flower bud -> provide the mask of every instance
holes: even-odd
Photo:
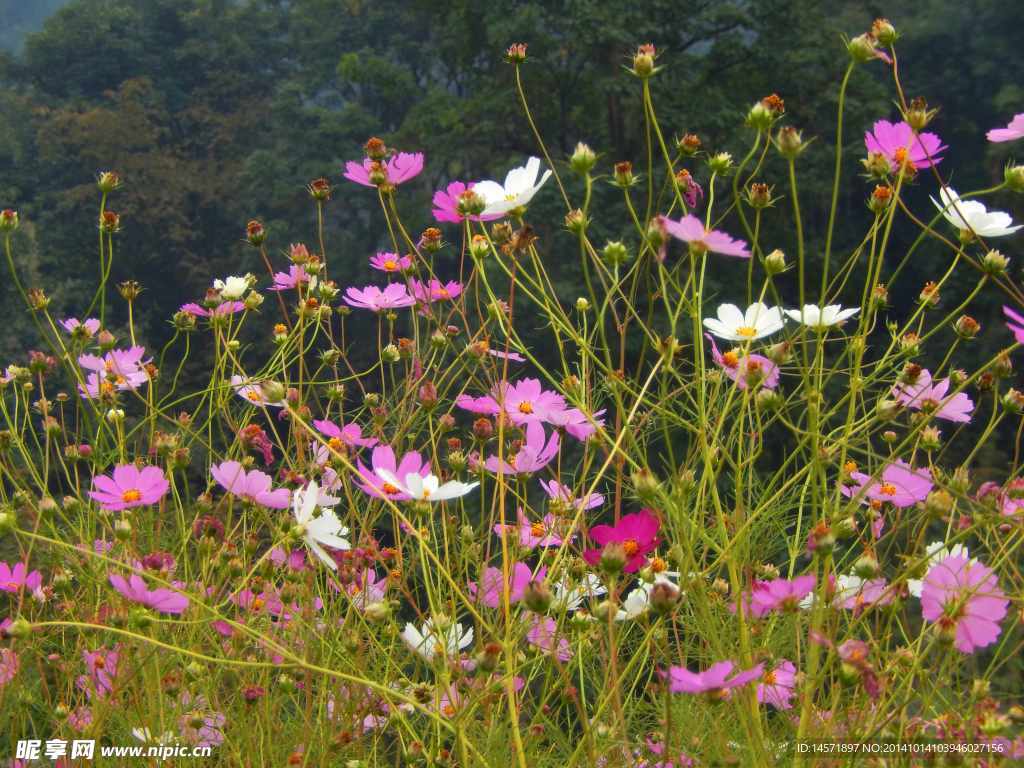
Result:
[[[387,344],[381,352],[381,360],[386,363],[397,363],[401,358],[401,354],[398,348],[395,344]]]
[[[660,483],[657,477],[647,468],[642,468],[632,473],[630,480],[638,497],[642,500],[648,503],[653,503],[658,497],[660,490]]]
[[[609,265],[613,267],[619,267],[626,263],[630,258],[630,254],[626,246],[620,241],[609,241],[604,247],[602,251],[602,256]]]
[[[636,182],[636,178],[633,173],[632,163],[628,161],[623,161],[615,164],[613,176],[616,185],[623,188],[627,188],[633,186]]]
[[[132,528],[131,522],[123,518],[116,521],[114,525],[114,535],[117,540],[123,542],[128,540],[131,538]]]
[[[887,185],[877,185],[867,203],[869,210],[876,214],[881,214],[887,209],[892,199],[892,188]]]
[[[678,140],[677,145],[681,154],[688,156],[693,156],[700,150],[702,143],[700,139],[696,134],[686,133]]]
[[[648,43],[639,46],[633,60],[632,72],[635,76],[645,79],[650,77],[658,71],[655,65],[655,60],[657,55],[655,45]]]
[[[852,60],[857,63],[865,63],[880,57],[875,38],[868,34],[863,34],[849,40],[847,44],[847,50]]]
[[[523,43],[514,43],[507,48],[505,55],[505,61],[509,63],[518,64],[525,63],[527,56],[527,44]]]
[[[951,512],[955,503],[955,499],[949,492],[944,489],[937,489],[930,492],[925,500],[925,512],[935,518],[943,518],[948,516]]]
[[[125,417],[125,413],[123,409],[115,408],[110,408],[105,415],[107,421],[112,424],[122,423]]]
[[[490,254],[490,244],[485,236],[481,234],[477,234],[472,237],[470,244],[470,253],[473,258],[479,260],[484,258]]]
[[[745,193],[745,199],[748,205],[755,209],[763,209],[772,205],[772,200],[771,195],[772,189],[767,183],[756,182],[750,184]]]
[[[1024,393],[1014,388],[1010,388],[1002,397],[1001,401],[1004,407],[1011,412],[1018,415],[1024,413]]]
[[[456,208],[459,215],[463,217],[478,216],[483,213],[486,207],[486,202],[482,196],[471,188],[462,192],[458,197],[456,204]]]
[[[7,636],[17,639],[27,637],[31,632],[31,626],[27,620],[20,617],[9,624],[5,631]]]
[[[652,610],[661,615],[666,615],[670,613],[674,610],[680,599],[681,593],[678,587],[666,581],[658,581],[652,586],[649,596],[649,603]]]
[[[19,225],[19,220],[18,213],[11,209],[5,209],[0,212],[0,232],[9,233],[17,229]]]
[[[806,149],[806,145],[803,142],[801,133],[792,126],[785,126],[778,131],[776,138],[776,147],[783,156],[788,159],[794,159]]]
[[[785,254],[779,249],[775,249],[764,257],[764,265],[766,272],[770,275],[778,275],[785,271],[787,267],[786,263]]]
[[[523,597],[524,604],[531,610],[537,613],[546,613],[550,607],[552,596],[550,591],[543,581],[530,580],[524,588]]]
[[[121,180],[118,174],[112,171],[105,171],[99,173],[97,180],[97,188],[104,194],[108,194],[121,186]]]
[[[921,431],[920,438],[920,447],[926,451],[935,451],[941,449],[941,433],[939,429],[933,426],[928,426]]]
[[[882,46],[891,47],[898,38],[897,32],[892,24],[886,18],[876,18],[872,24],[871,30],[871,34]]]
[[[581,175],[587,175],[596,163],[596,155],[592,149],[585,143],[579,142],[569,160],[570,167],[577,173]]]
[[[1004,180],[1007,188],[1014,192],[1024,192],[1024,165],[1015,165],[1013,166],[1007,165],[1004,171]]]
[[[589,300],[584,297],[578,297],[575,303],[576,310],[581,313],[586,313],[590,308],[590,304]]]
[[[99,228],[102,233],[109,234],[119,232],[121,228],[121,223],[120,214],[109,210],[103,211],[99,218]]]
[[[987,252],[982,259],[982,266],[987,275],[998,276],[1004,274],[1009,264],[1009,259],[999,251],[994,249]]]
[[[419,244],[421,248],[429,253],[436,253],[442,246],[442,232],[437,227],[429,227],[422,232]]]
[[[0,511],[0,536],[6,535],[14,530],[16,526],[16,519],[14,515],[11,511]]]
[[[318,202],[323,202],[330,200],[332,192],[330,182],[325,178],[321,177],[313,180],[307,185],[307,189],[312,198]]]
[[[733,166],[733,159],[731,154],[727,152],[720,152],[709,157],[707,162],[710,170],[719,175],[727,175]]]
[[[610,542],[602,549],[599,562],[600,569],[607,575],[612,576],[618,575],[625,566],[628,558],[624,545],[620,542]]]
[[[925,129],[939,111],[936,109],[928,109],[926,101],[920,97],[915,97],[911,102],[904,116],[905,121],[916,131],[920,132]]]
[[[257,247],[265,242],[267,233],[262,223],[257,220],[250,220],[246,226],[246,238],[250,245]]]
[[[863,579],[872,579],[877,577],[880,572],[880,567],[876,558],[872,555],[868,554],[863,554],[854,564],[853,569],[855,574]]]
[[[980,324],[973,318],[967,315],[963,315],[956,320],[954,325],[954,329],[958,336],[966,340],[972,339],[976,337],[980,330]]]

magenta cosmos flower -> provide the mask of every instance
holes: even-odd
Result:
[[[409,153],[401,152],[384,161],[376,161],[365,157],[361,164],[354,161],[347,162],[344,178],[366,187],[378,187],[370,180],[371,174],[383,172],[386,185],[396,186],[408,181],[421,173],[424,166],[424,155],[420,153]]]
[[[691,214],[687,214],[679,221],[674,221],[664,216],[659,217],[659,221],[666,232],[676,238],[688,243],[691,249],[703,252],[708,251],[722,255],[744,258],[750,258],[751,254],[744,241],[737,240],[725,233],[715,230],[707,230],[699,219]]]
[[[114,691],[115,681],[118,674],[118,668],[121,646],[117,645],[112,649],[101,648],[95,651],[83,649],[82,654],[83,660],[86,666],[87,674],[79,676],[76,681],[77,687],[86,693],[88,698],[104,699]]]
[[[158,503],[169,490],[169,484],[161,467],[147,466],[140,470],[135,464],[116,465],[111,476],[101,475],[93,478],[93,490],[89,492],[90,497],[99,503],[103,509],[113,511],[128,509]]]
[[[369,437],[363,437],[360,425],[356,423],[350,423],[339,426],[331,421],[327,420],[313,420],[314,427],[329,438],[328,443],[337,450],[337,446],[332,441],[337,440],[341,444],[353,447],[372,447],[378,443],[377,438]]]
[[[966,654],[994,643],[1001,633],[999,623],[1006,615],[1009,602],[999,585],[996,574],[984,564],[960,556],[946,558],[932,566],[925,576],[921,596],[922,615],[926,620],[937,623],[943,631],[954,635],[956,648]]]
[[[796,667],[792,662],[782,659],[772,670],[765,671],[757,688],[757,699],[759,703],[766,703],[777,709],[784,710],[791,709],[795,685]]]
[[[627,559],[622,571],[630,573],[638,570],[647,563],[647,554],[654,550],[658,543],[657,535],[660,527],[658,517],[649,509],[643,509],[638,512],[624,515],[615,526],[599,525],[590,529],[589,536],[600,548],[585,551],[583,556],[587,563],[595,566],[599,564],[604,548],[613,543],[621,544]]]
[[[344,298],[345,303],[352,307],[367,309],[376,312],[413,306],[416,302],[415,298],[409,294],[405,285],[400,283],[393,283],[388,285],[382,290],[375,286],[368,286],[362,289],[351,287],[347,289]]]
[[[172,614],[181,614],[186,610],[189,604],[189,599],[184,595],[167,588],[160,588],[149,591],[143,578],[136,574],[132,574],[127,580],[120,575],[111,573],[109,577],[110,584],[123,596],[127,599],[161,613]]]
[[[906,122],[891,123],[885,120],[877,120],[872,131],[865,133],[865,142],[868,153],[880,153],[888,159],[892,172],[896,173],[906,162],[909,171],[931,167],[939,163],[942,158],[938,156],[947,148],[936,134],[928,132],[916,134]]]
[[[713,361],[722,368],[727,377],[734,381],[739,389],[744,390],[753,385],[759,385],[770,390],[774,389],[778,386],[780,375],[779,367],[768,358],[758,354],[742,354],[734,350],[730,350],[723,354],[719,351],[713,337],[709,334],[704,334],[711,344]]]
[[[462,293],[462,285],[456,281],[451,281],[443,283],[436,279],[430,279],[427,284],[414,279],[410,281],[412,295],[420,302],[426,304],[441,301],[453,300]]]
[[[947,378],[934,383],[928,369],[922,369],[913,384],[899,383],[893,387],[892,392],[897,401],[910,409],[923,411],[941,419],[967,424],[971,419],[974,403],[964,391],[950,396],[946,396],[952,382]]]
[[[488,221],[500,218],[505,214],[499,212],[483,213],[486,202],[479,194],[473,191],[473,183],[467,184],[460,181],[453,181],[443,190],[437,190],[434,194],[432,201],[434,207],[432,211],[433,215],[437,221],[442,222],[459,223],[465,220],[476,221]]]
[[[412,259],[408,256],[399,256],[392,252],[379,252],[370,258],[369,263],[372,268],[381,271],[389,273],[398,273],[412,268]]]
[[[301,265],[291,264],[287,273],[283,272],[278,272],[273,275],[274,283],[268,290],[279,291],[294,289],[309,282],[309,276]]]
[[[849,475],[856,485],[842,487],[842,492],[847,498],[852,498],[866,488],[861,498],[863,503],[875,506],[881,503],[888,503],[898,508],[904,508],[925,500],[933,487],[930,470],[924,467],[915,469],[901,459],[885,467],[877,481],[872,480],[871,476],[861,472],[853,472]]]
[[[272,489],[272,480],[270,476],[258,470],[253,470],[247,473],[238,461],[225,461],[218,465],[212,465],[210,471],[212,477],[229,493],[257,504],[270,508],[283,509],[289,506],[292,493],[286,488]]]
[[[664,675],[669,680],[669,690],[673,693],[707,693],[719,698],[728,698],[730,690],[747,684],[761,677],[763,670],[763,664],[759,664],[748,670],[732,674],[736,664],[727,660],[714,664],[702,673],[694,673],[681,666],[671,666]]]
[[[1016,140],[1024,137],[1024,112],[1014,116],[1010,123],[1004,128],[999,128],[991,129],[987,134],[987,139],[991,142],[997,143]]]
[[[11,593],[16,593],[23,589],[33,592],[41,587],[42,581],[42,575],[38,570],[29,572],[26,562],[16,562],[12,569],[6,562],[0,562],[0,591]]]
[[[1007,306],[1003,306],[1003,311],[1007,319],[1007,327],[1014,336],[1016,343],[1024,344],[1024,316]]]
[[[554,656],[563,663],[571,659],[572,655],[570,644],[565,636],[559,636],[556,620],[549,616],[542,616],[535,614],[531,614],[530,627],[526,635],[527,642],[541,650]]]
[[[816,577],[812,574],[800,576],[792,580],[782,579],[776,579],[769,581],[758,581],[754,583],[747,602],[748,608],[752,616],[760,618],[774,611],[793,611],[797,610],[801,600],[811,593],[816,583]]]
[[[363,482],[356,482],[364,492],[376,498],[386,498],[393,501],[408,500],[412,497],[396,486],[383,480],[376,472],[381,468],[394,477],[404,480],[408,474],[418,474],[425,477],[431,474],[430,462],[423,460],[418,451],[407,452],[398,462],[392,448],[386,445],[375,447],[371,456],[371,467],[366,467],[361,460],[357,460],[357,470]]]
[[[557,431],[552,431],[549,437],[540,422],[532,422],[526,425],[525,439],[516,453],[500,459],[496,455],[487,458],[483,465],[488,471],[498,474],[530,474],[546,467],[559,452],[560,440]]]

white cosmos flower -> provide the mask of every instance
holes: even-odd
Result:
[[[626,596],[622,603],[622,607],[616,611],[615,621],[624,621],[634,619],[644,614],[650,606],[650,596],[654,586],[660,583],[666,584],[678,590],[678,585],[671,579],[680,577],[678,572],[665,572],[655,575],[653,582],[643,581]]]
[[[782,311],[779,307],[770,307],[760,302],[756,302],[748,307],[744,313],[734,304],[721,304],[717,310],[717,318],[704,318],[704,325],[714,335],[722,339],[739,342],[755,340],[768,336],[782,329],[785,321]]]
[[[213,285],[214,289],[219,293],[222,299],[227,300],[237,300],[241,299],[249,288],[250,284],[250,275],[240,277],[238,276],[230,276],[225,280],[215,279]]]
[[[942,542],[937,541],[929,544],[926,549],[929,558],[925,566],[925,573],[939,563],[950,557],[969,557],[968,549],[963,545],[958,543],[949,548]],[[907,583],[908,591],[912,596],[920,598],[923,590],[923,579],[908,579]]]
[[[580,583],[570,583],[568,577],[563,575],[561,579],[553,585],[553,593],[551,605],[551,610],[568,612],[578,610],[582,605],[585,599],[599,596],[605,594],[607,590],[595,574],[586,573]]]
[[[859,308],[842,309],[841,305],[828,305],[823,308],[817,305],[804,305],[803,310],[793,309],[785,310],[786,315],[796,321],[813,328],[823,328],[839,324],[859,313]]]
[[[439,657],[450,657],[457,656],[459,651],[470,645],[473,641],[474,633],[472,627],[465,629],[460,622],[451,623],[443,622],[441,626],[436,625],[433,617],[426,619],[421,630],[411,623],[406,623],[401,635],[404,642],[416,653],[429,662]]]
[[[351,548],[350,542],[344,538],[348,534],[348,530],[339,520],[331,507],[339,503],[341,499],[326,494],[321,490],[315,481],[311,481],[307,487],[294,492],[292,508],[296,521],[301,528],[305,544],[323,563],[333,570],[337,570],[337,565],[331,556],[323,549],[323,545],[340,550],[347,550]]]
[[[466,495],[479,485],[479,482],[467,483],[451,480],[441,484],[439,478],[433,474],[421,475],[417,473],[407,473],[404,482],[399,481],[395,474],[386,469],[376,468],[376,472],[381,479],[408,495],[413,499],[431,502],[438,502],[460,497]]]
[[[1023,225],[1012,226],[1012,218],[1008,213],[1001,211],[988,211],[984,204],[975,200],[961,200],[955,191],[950,186],[939,190],[940,202],[931,197],[932,201],[945,217],[956,229],[969,231],[981,237],[998,237],[1010,235],[1020,229]]]
[[[138,740],[146,744],[155,746],[174,745],[178,743],[176,737],[172,732],[168,731],[159,736],[155,735],[146,727],[132,728],[132,735]]]
[[[486,205],[483,214],[507,214],[510,210],[528,205],[536,193],[546,182],[552,173],[547,169],[538,181],[540,170],[540,158],[530,157],[525,166],[512,169],[507,174],[504,185],[492,180],[479,181],[473,185],[473,191],[483,197]]]

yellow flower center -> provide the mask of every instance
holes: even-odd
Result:
[[[722,362],[725,367],[729,368],[733,368],[737,367],[739,360],[738,354],[734,350],[729,350],[722,355]]]
[[[245,396],[254,403],[258,403],[262,401],[262,395],[257,389],[253,388],[248,390]]]
[[[339,438],[333,437],[328,440],[328,446],[333,450],[337,452],[341,452],[344,446],[343,441]]]
[[[534,409],[532,405],[529,401],[523,401],[518,405],[518,409],[521,413],[529,415],[534,413]]]
[[[545,533],[545,528],[543,523],[538,521],[533,523],[530,528],[531,535],[535,537],[542,537]]]
[[[637,554],[639,547],[638,542],[634,539],[628,539],[623,542],[623,549],[628,557],[632,557]]]
[[[880,490],[881,493],[888,496],[895,496],[897,492],[896,486],[890,483],[885,483],[881,485]]]
[[[774,670],[765,673],[763,677],[763,683],[770,686],[776,684],[776,676]]]
[[[252,609],[256,611],[260,610],[264,606],[265,602],[262,598],[255,597],[252,602]]]
[[[737,335],[747,338],[753,338],[757,333],[757,328],[750,326],[739,326],[735,331]]]
[[[383,262],[383,266],[386,271],[396,271],[398,267],[398,264],[395,260],[389,259]]]
[[[438,291],[438,295],[443,298],[447,298],[450,296],[449,291],[445,288],[439,288]]]
[[[667,564],[665,560],[655,555],[651,560],[650,566],[653,573],[659,573],[664,572],[667,568]]]
[[[141,492],[137,489],[127,489],[122,494],[122,498],[123,502],[129,503],[139,501],[141,498]]]
[[[391,495],[397,494],[401,491],[399,488],[392,484],[385,482],[381,489],[385,493]]]

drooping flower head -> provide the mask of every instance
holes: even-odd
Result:
[[[241,375],[236,374],[231,376],[230,383],[235,390],[236,394],[251,404],[259,406],[280,408],[285,406],[285,401],[283,398],[279,400],[270,401],[267,397],[261,382],[244,379]]]
[[[655,549],[658,543],[657,535],[660,528],[660,522],[652,510],[644,509],[638,512],[622,516],[618,524],[613,526],[601,525],[592,527],[589,532],[589,536],[600,548],[585,551],[583,556],[588,563],[595,566],[600,563],[604,549],[610,544],[620,544],[626,557],[622,570],[627,573],[634,573],[647,563],[647,555]]]
[[[710,252],[722,255],[743,258],[750,258],[751,254],[745,241],[735,239],[723,232],[705,229],[704,225],[695,215],[687,214],[679,221],[674,221],[662,215],[659,220],[666,233],[687,243],[692,250],[699,252]]]
[[[93,478],[93,490],[89,491],[90,497],[99,503],[103,509],[115,511],[150,505],[158,503],[170,489],[162,467],[148,466],[140,470],[134,463],[115,466],[111,476],[100,475]]]
[[[249,501],[269,508],[284,509],[290,505],[291,493],[287,488],[272,489],[272,480],[270,476],[258,470],[246,471],[238,461],[225,461],[218,465],[212,465],[210,471],[212,477],[229,493]]]
[[[951,635],[958,650],[968,654],[994,643],[1002,632],[999,624],[1006,615],[1009,601],[999,586],[997,576],[991,569],[979,562],[962,556],[952,556],[944,559],[932,566],[926,574],[921,595],[922,615],[928,621],[937,623],[941,630]]]
[[[936,134],[928,132],[916,134],[910,125],[903,121],[894,124],[884,120],[877,120],[873,126],[873,130],[865,133],[865,145],[869,153],[880,153],[888,160],[893,173],[898,173],[901,167],[906,167],[908,173],[912,173],[916,170],[932,167],[940,162],[942,152],[947,148]]]

